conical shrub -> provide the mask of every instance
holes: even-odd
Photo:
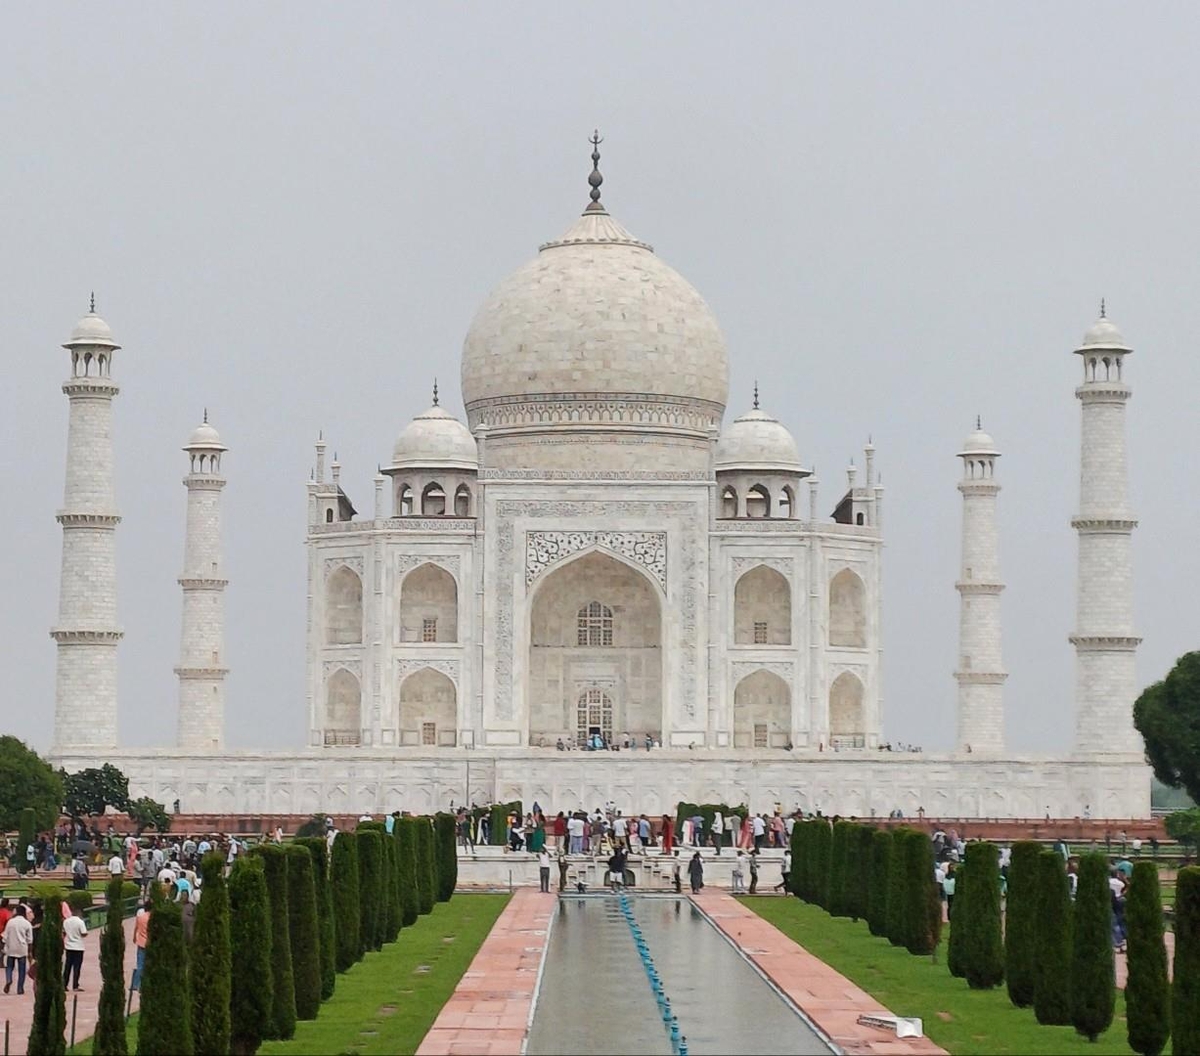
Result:
[[[406,927],[415,923],[420,913],[420,902],[417,869],[417,835],[414,818],[403,817],[397,820],[394,833],[397,844],[402,916],[402,925]]]
[[[316,897],[320,943],[321,999],[326,1000],[334,993],[336,980],[336,954],[335,919],[329,861],[329,854],[325,839],[321,837],[306,837],[294,841],[308,850],[313,861],[313,874]]]
[[[431,831],[427,818],[420,817],[412,819],[415,836],[418,904],[420,914],[425,915],[432,911],[435,900],[435,888],[433,880],[433,867],[431,861],[433,854]]]
[[[66,1008],[63,969],[62,892],[56,889],[42,889],[43,920],[36,942],[36,979],[33,1015],[26,1051],[31,1056],[61,1056],[65,1051]]]
[[[960,862],[955,865],[954,874],[954,895],[949,911],[949,937],[947,953],[947,964],[951,975],[957,978],[966,978],[966,941],[969,929],[968,888],[964,881],[964,864]]]
[[[288,922],[293,974],[296,1015],[298,1020],[311,1020],[317,1018],[321,1002],[320,938],[312,856],[307,848],[294,843],[286,847],[288,891]]]
[[[967,914],[959,919],[964,929],[962,954],[965,978],[972,989],[988,989],[998,986],[1004,979],[1004,953],[1002,931],[1001,887],[998,848],[989,842],[977,842],[967,845],[965,861],[956,894],[965,887],[967,892]]]
[[[230,1018],[232,963],[229,900],[224,873],[224,855],[212,851],[201,860],[202,896],[196,908],[191,955],[190,979],[192,1000],[191,1024],[194,1051],[203,1054],[228,1052],[230,1043]]]
[[[1171,1031],[1172,1051],[1176,1054],[1200,1053],[1200,867],[1190,866],[1182,869],[1177,873],[1174,923],[1175,945],[1173,964],[1171,1002]]]
[[[191,1002],[188,972],[188,949],[185,941],[180,904],[159,898],[153,906],[148,924],[145,963],[140,983],[140,1005],[136,1056],[192,1056],[194,1049],[191,1028]]]
[[[457,882],[457,853],[456,820],[453,814],[439,813],[435,819],[435,827],[438,863],[438,884],[437,901],[448,902],[453,895]]]
[[[1125,990],[1127,1034],[1130,1048],[1144,1056],[1159,1056],[1169,1036],[1170,1000],[1162,906],[1157,863],[1140,861],[1134,865],[1125,908],[1127,935],[1127,980]]]
[[[236,1056],[253,1056],[270,1030],[274,1003],[272,975],[272,942],[270,901],[262,858],[241,854],[235,861],[228,879],[231,949],[230,1050]]]
[[[871,833],[870,848],[870,868],[871,878],[868,885],[867,919],[870,933],[878,937],[887,937],[888,906],[888,899],[890,879],[890,862],[892,847],[892,836],[888,830],[877,830]]]
[[[832,827],[830,851],[830,877],[828,910],[832,916],[850,916],[850,905],[851,897],[848,886],[849,875],[850,839],[852,824],[847,821],[837,821]]]
[[[334,838],[330,861],[334,913],[336,920],[335,932],[336,946],[336,970],[340,973],[346,971],[362,957],[363,947],[361,936],[360,880],[358,865],[357,837],[353,832],[338,832]]]
[[[904,944],[910,953],[921,955],[931,954],[936,946],[940,929],[940,906],[938,921],[935,929],[931,909],[931,890],[934,886],[934,859],[931,840],[925,832],[909,829],[903,838],[904,860]]]
[[[1037,858],[1041,851],[1041,845],[1033,841],[1021,841],[1013,844],[1008,873],[1004,928],[1005,956],[1005,977],[1010,1000],[1018,1007],[1027,1007],[1033,1004],[1036,985],[1036,930],[1038,890]]]
[[[1044,1025],[1069,1025],[1071,1021],[1070,989],[1072,905],[1067,877],[1062,857],[1056,851],[1044,850],[1037,855],[1036,864],[1037,889],[1034,1011],[1037,1021]]]
[[[383,834],[376,829],[360,827],[355,834],[358,847],[360,929],[360,940],[363,953],[382,947],[382,849],[381,842]]]
[[[906,943],[906,857],[904,844],[908,829],[904,827],[899,827],[891,831],[892,846],[889,861],[888,893],[887,904],[887,938],[892,945],[903,947]]]
[[[93,1056],[127,1056],[128,1048],[127,1033],[124,1013],[125,985],[124,961],[125,957],[125,940],[122,889],[124,881],[119,877],[110,881],[106,889],[107,911],[105,927],[100,942],[100,965],[102,984],[99,1000],[97,1021],[92,1047]]]
[[[1111,1025],[1115,1007],[1115,969],[1112,939],[1112,899],[1107,858],[1100,854],[1085,854],[1080,860],[1072,933],[1071,986],[1071,1021],[1078,1033],[1093,1041]]]
[[[274,1040],[288,1040],[294,1035],[296,1019],[295,995],[289,924],[288,879],[287,857],[282,847],[272,844],[259,844],[252,852],[261,857],[267,884],[271,922],[271,960],[272,1008],[268,1032],[264,1037]]]
[[[382,874],[381,878],[383,909],[383,943],[396,942],[401,925],[401,914],[396,881],[397,865],[395,840],[385,833],[381,841],[382,863]]]

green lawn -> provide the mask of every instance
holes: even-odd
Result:
[[[1056,1054],[1060,1053],[1131,1054],[1126,1038],[1123,999],[1119,993],[1114,1026],[1093,1045],[1069,1027],[1053,1027],[1038,1025],[1031,1009],[1014,1008],[1003,986],[991,991],[972,991],[963,980],[951,976],[944,962],[947,933],[943,937],[936,964],[928,957],[917,957],[869,934],[865,923],[830,917],[825,911],[794,898],[756,896],[743,898],[744,904],[869,993],[897,1015],[921,1016],[927,1036],[953,1054]]]
[[[321,1006],[318,1020],[298,1022],[295,1037],[289,1041],[265,1042],[258,1053],[285,1056],[360,1054],[364,1056],[414,1053],[510,898],[505,894],[458,894],[448,903],[437,903],[430,915],[420,917],[414,926],[402,930],[399,941],[367,955],[347,972],[338,976],[335,994]],[[129,1052],[136,1052],[137,1014],[129,1020]],[[91,1054],[90,1038],[67,1053]]]

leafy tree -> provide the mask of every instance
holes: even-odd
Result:
[[[298,827],[294,835],[296,839],[305,838],[318,837],[323,835],[325,831],[325,816],[321,813],[316,813],[312,815]]]
[[[1070,977],[1071,1001],[1071,1020],[1077,1032],[1093,1041],[1110,1026],[1113,1018],[1115,1003],[1115,970],[1112,940],[1112,900],[1107,859],[1102,854],[1085,854],[1080,860],[1072,934],[1072,953]]]
[[[106,889],[107,912],[105,927],[101,937],[100,964],[102,983],[98,1006],[98,1014],[92,1049],[94,1056],[127,1056],[128,1048],[126,1024],[124,1012],[125,982],[124,968],[125,950],[125,938],[123,922],[123,880],[119,877],[110,881]]]
[[[286,848],[289,916],[289,931],[294,982],[296,1015],[299,1020],[311,1020],[317,1017],[321,1001],[320,935],[312,856],[307,848],[293,843]]]
[[[1175,903],[1175,945],[1171,999],[1171,1021],[1172,1051],[1177,1054],[1200,1052],[1200,866],[1181,869],[1177,875]]]
[[[848,888],[849,872],[850,840],[852,823],[840,819],[832,826],[828,912],[833,916],[850,916],[850,897]]]
[[[0,736],[0,831],[9,832],[19,827],[22,809],[33,808],[36,829],[48,829],[54,825],[60,813],[63,801],[62,781],[58,773],[35,752],[14,736]]]
[[[1041,845],[1033,841],[1020,841],[1013,845],[1008,874],[1004,924],[1005,958],[1004,972],[1010,1001],[1018,1007],[1027,1007],[1033,1004],[1036,986],[1037,908],[1038,888],[1037,859],[1042,850]]]
[[[15,865],[18,872],[24,874],[33,867],[27,857],[27,850],[30,844],[34,842],[37,834],[36,817],[35,809],[27,807],[21,810],[17,853]]]
[[[1169,1036],[1170,999],[1161,897],[1157,865],[1152,862],[1138,862],[1134,866],[1126,901],[1127,951],[1128,976],[1125,990],[1127,1033],[1130,1048],[1144,1056],[1159,1056]]]
[[[103,814],[108,806],[118,811],[125,811],[129,805],[128,780],[121,770],[107,763],[98,768],[90,767],[71,774],[62,773],[65,811],[73,816]]]
[[[170,819],[163,805],[149,797],[143,796],[128,803],[127,810],[130,818],[134,823],[139,834],[148,829],[153,829],[160,833],[166,833],[170,827]]]
[[[44,916],[37,940],[36,951],[37,978],[35,988],[33,1018],[27,1044],[27,1053],[31,1056],[61,1056],[65,1051],[66,1012],[63,967],[62,895],[59,889],[48,886],[40,890]]]
[[[271,924],[271,978],[273,997],[268,1029],[263,1037],[275,1040],[288,1040],[295,1034],[296,1008],[289,924],[287,857],[282,847],[272,844],[260,844],[251,851],[262,858],[268,893]]]
[[[1051,850],[1041,850],[1036,858],[1036,878],[1037,896],[1035,921],[1036,935],[1035,984],[1033,1008],[1037,1021],[1044,1025],[1067,1025],[1071,1023],[1070,983],[1072,906],[1068,881],[1062,856]]]
[[[1193,800],[1200,802],[1200,651],[1187,653],[1179,659],[1163,681],[1151,685],[1139,696],[1134,706],[1134,724],[1143,737],[1147,759],[1159,779],[1172,788],[1184,788]]]
[[[399,859],[402,925],[406,927],[415,923],[420,913],[420,905],[417,875],[417,859],[415,819],[402,817],[396,820],[394,831]]]
[[[438,862],[438,886],[437,901],[448,902],[453,895],[457,882],[457,854],[456,821],[454,815],[446,813],[438,813],[435,819],[435,831],[437,838]]]
[[[262,859],[241,854],[235,861],[228,880],[230,919],[232,978],[230,1009],[230,1052],[239,1056],[253,1056],[269,1030],[273,1007],[273,993],[271,963],[272,936],[269,893]]]
[[[904,846],[906,835],[910,830],[905,827],[899,827],[891,830],[892,845],[889,862],[886,933],[890,944],[903,947],[906,943],[906,923],[905,916],[907,908],[905,874],[906,858]]]
[[[332,846],[330,866],[335,920],[336,955],[335,962],[337,972],[345,972],[362,957],[360,893],[360,884],[356,834],[348,832],[338,832]]]
[[[1185,846],[1189,846],[1194,849],[1200,846],[1200,808],[1192,808],[1185,810],[1176,811],[1165,817],[1165,828],[1168,836]]]
[[[160,898],[153,907],[148,924],[145,963],[140,985],[140,1008],[136,1056],[192,1055],[194,1051],[190,1022],[191,1014],[188,973],[188,949],[185,941],[180,904]]]
[[[334,993],[336,978],[336,942],[332,887],[327,846],[324,837],[300,837],[293,842],[308,849],[313,861],[313,873],[318,919],[320,946],[321,1000],[326,1000]]]
[[[1005,955],[1002,936],[1001,885],[998,850],[995,845],[987,842],[976,842],[967,845],[965,860],[956,892],[966,889],[966,915],[955,917],[962,928],[962,965],[969,987],[973,989],[991,989],[1003,982]]]
[[[231,1021],[232,949],[229,894],[224,875],[224,856],[218,852],[209,852],[201,860],[202,895],[195,914],[190,974],[192,993],[191,1025],[194,1050],[198,1053],[226,1053],[230,1046]]]
[[[871,878],[868,887],[867,921],[871,934],[880,937],[887,937],[888,899],[890,879],[890,861],[892,849],[892,834],[886,830],[876,830],[871,833],[870,849],[871,853],[870,864]]]
[[[360,827],[355,834],[358,846],[360,928],[360,940],[363,952],[382,947],[382,925],[381,918],[382,908],[382,835],[377,829]]]

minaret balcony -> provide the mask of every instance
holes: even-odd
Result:
[[[75,512],[59,511],[56,515],[56,521],[65,527],[92,528],[115,528],[122,520],[120,515],[113,513],[87,512]]]
[[[1137,527],[1139,522],[1135,519],[1128,518],[1086,517],[1078,516],[1071,520],[1071,526],[1083,534],[1099,534],[1128,533]]]

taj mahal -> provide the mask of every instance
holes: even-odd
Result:
[[[307,694],[308,742],[283,751],[226,750],[221,496],[232,453],[206,414],[184,446],[185,517],[177,744],[148,750],[117,745],[118,653],[124,647],[117,614],[113,416],[120,345],[93,306],[67,340],[69,421],[58,622],[54,761],[71,770],[111,760],[130,777],[130,791],[194,813],[434,810],[464,802],[520,799],[562,809],[612,802],[624,810],[661,814],[681,799],[868,816],[894,810],[946,817],[1149,816],[1151,779],[1131,717],[1136,688],[1131,543],[1136,521],[1127,503],[1125,437],[1128,344],[1104,311],[1076,348],[1082,423],[1076,627],[1068,643],[1076,653],[1075,746],[1056,758],[1014,754],[1005,747],[1000,560],[996,524],[1000,450],[978,422],[959,450],[963,514],[960,604],[957,747],[947,754],[882,752],[884,686],[881,633],[884,498],[874,446],[824,493],[783,419],[756,391],[752,407],[727,408],[730,357],[716,317],[694,287],[606,209],[597,136],[584,212],[495,288],[475,314],[462,348],[462,416],[438,400],[399,431],[366,496],[349,496],[321,437],[307,488]]]

